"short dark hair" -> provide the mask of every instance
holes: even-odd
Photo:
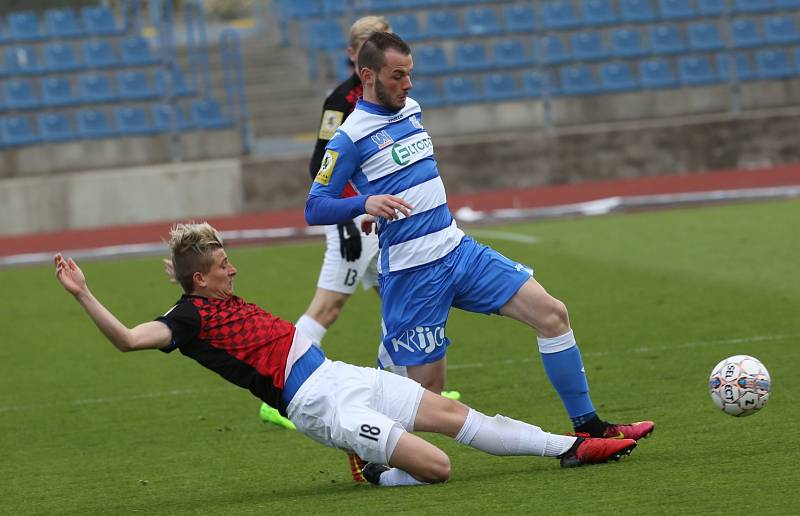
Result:
[[[387,50],[392,49],[404,55],[411,55],[411,48],[400,37],[395,34],[386,32],[375,32],[364,42],[359,51],[357,58],[357,66],[358,70],[365,67],[377,72],[386,64],[385,53]]]

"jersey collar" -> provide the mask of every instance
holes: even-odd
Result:
[[[392,110],[382,105],[369,102],[362,98],[358,100],[356,107],[357,109],[361,109],[369,113],[378,115],[387,116],[393,115],[399,113],[403,109],[397,110]]]

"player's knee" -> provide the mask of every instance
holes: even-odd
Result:
[[[436,457],[432,458],[426,466],[425,471],[422,475],[423,477],[421,480],[428,483],[441,483],[449,480],[451,473],[451,465],[449,457],[443,452],[439,451]]]
[[[550,297],[545,313],[543,315],[539,330],[545,337],[553,337],[561,335],[569,331],[570,326],[568,310],[565,304],[556,298]]]

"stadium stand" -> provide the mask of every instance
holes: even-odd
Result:
[[[314,27],[311,33],[321,33],[314,24],[325,23],[330,29],[325,32],[328,55],[341,56],[344,45],[331,46],[330,34],[338,38],[353,17],[374,11],[387,16],[399,34],[414,44],[415,82],[424,81],[413,94],[431,100],[427,107],[455,107],[480,101],[501,102],[516,100],[521,96],[540,98],[544,77],[548,77],[546,102],[556,98],[578,99],[636,91],[641,92],[730,86],[731,110],[737,94],[732,85],[740,82],[788,80],[800,76],[797,62],[800,51],[800,0],[605,0],[487,1],[483,0],[417,1],[388,0],[377,3],[367,2],[340,3],[336,12],[313,6],[313,1],[300,2],[280,12],[302,26]],[[332,75],[323,59],[322,69],[309,74]],[[735,61],[737,74],[732,74],[730,63]],[[332,69],[344,67],[339,61]],[[495,74],[502,69],[502,80]]]
[[[208,79],[208,44],[201,26],[194,24],[193,44],[187,44],[186,55],[179,57],[175,49],[172,3],[153,0],[127,0],[118,4],[83,7],[79,12],[70,8],[10,12],[0,23],[0,53],[5,57],[0,63],[0,125],[3,129],[0,150],[44,143],[78,142],[83,139],[100,139],[137,136],[154,137],[160,134],[239,129],[245,141],[247,112],[234,116],[235,97],[244,95],[243,86],[235,84],[235,75],[243,73],[233,68],[233,63],[223,63],[223,79],[226,89],[226,104],[220,103]],[[147,35],[142,32],[142,7],[150,12],[153,31]],[[185,16],[197,16],[198,2],[187,2]],[[166,110],[178,115],[174,124],[158,114]],[[190,122],[182,114],[188,110],[192,114]]]

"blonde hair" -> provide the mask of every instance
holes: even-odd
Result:
[[[195,272],[208,273],[213,263],[212,252],[223,247],[223,241],[218,231],[206,222],[200,223],[177,224],[171,227],[169,245],[176,279],[186,293],[191,293],[194,289],[193,277]]]
[[[371,15],[360,18],[354,22],[349,31],[348,42],[349,47],[356,53],[359,48],[373,33],[380,32],[391,32],[391,27],[385,18],[381,16],[375,16]]]

